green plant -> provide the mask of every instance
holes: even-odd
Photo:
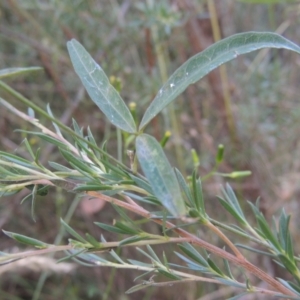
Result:
[[[270,226],[257,205],[248,202],[257,221],[256,228],[248,221],[231,187],[227,185],[219,199],[221,206],[235,218],[237,225],[227,225],[208,215],[205,208],[201,181],[216,173],[218,165],[223,159],[223,146],[219,147],[215,167],[212,172],[200,178],[195,170],[186,180],[179,170],[172,168],[165,155],[161,144],[144,131],[149,122],[191,84],[197,81],[214,69],[242,54],[267,47],[288,49],[300,54],[300,47],[277,34],[249,32],[235,35],[220,41],[188,60],[168,79],[146,111],[138,127],[132,114],[101,68],[92,58],[80,43],[74,40],[68,42],[68,49],[74,68],[91,98],[103,112],[111,123],[124,132],[125,143],[131,146],[135,153],[130,151],[130,168],[110,155],[106,150],[105,142],[99,148],[90,129],[84,130],[73,120],[73,130],[60,122],[54,117],[48,105],[47,112],[38,107],[0,80],[0,88],[25,104],[31,109],[28,115],[21,112],[0,97],[0,104],[41,130],[40,132],[25,131],[26,134],[32,134],[58,147],[62,157],[68,162],[69,167],[51,161],[48,168],[40,163],[41,149],[34,150],[27,138],[23,141],[32,159],[25,159],[17,155],[0,151],[0,190],[3,195],[11,195],[25,188],[29,188],[32,205],[32,215],[34,219],[34,208],[36,196],[46,194],[48,186],[58,186],[70,192],[82,194],[111,203],[119,215],[119,219],[112,225],[95,221],[95,225],[107,231],[122,236],[117,241],[109,242],[102,236],[100,241],[87,232],[85,238],[61,219],[61,224],[72,237],[67,245],[56,245],[48,244],[36,239],[4,230],[5,234],[19,242],[36,247],[38,250],[13,254],[1,253],[0,261],[4,263],[35,255],[61,251],[66,251],[67,255],[62,260],[73,259],[86,265],[103,266],[138,270],[144,273],[136,279],[149,277],[126,292],[131,293],[150,286],[161,286],[193,281],[200,281],[226,285],[240,289],[242,293],[230,299],[236,299],[248,293],[257,293],[291,299],[300,299],[300,272],[297,265],[299,259],[294,253],[292,239],[288,228],[290,219],[283,209],[278,220]],[[239,247],[263,255],[268,255],[280,266],[290,274],[289,280],[274,278],[252,263],[243,255]],[[164,252],[157,254],[151,246],[175,243],[179,247],[175,253],[185,264],[172,263]],[[202,239],[192,232],[192,226],[206,227],[218,236],[223,245],[219,247]],[[146,262],[123,258],[116,250],[124,247],[135,247],[145,258]],[[236,244],[222,230],[249,240],[264,250],[258,249],[248,245]],[[143,222],[152,222],[161,225],[161,234],[153,234],[143,229]],[[247,274],[252,274],[269,285],[268,290],[253,285]],[[52,121],[55,132],[44,126],[34,117],[36,113]],[[5,69],[0,74],[1,78],[32,70],[33,69]],[[167,277],[167,282],[156,282],[153,278],[154,273]],[[234,178],[250,174],[243,172],[219,175]],[[137,221],[125,213],[129,210],[141,218]],[[244,280],[240,279],[241,270],[247,273]],[[197,165],[197,154],[193,153],[193,159]],[[218,258],[222,258],[224,266],[220,266]],[[139,165],[144,175],[139,174]],[[197,275],[200,271],[205,277]]]

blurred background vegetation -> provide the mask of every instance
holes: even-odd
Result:
[[[56,117],[69,126],[73,118],[83,127],[90,126],[100,145],[108,139],[108,151],[129,165],[128,157],[119,153],[120,137],[87,95],[74,71],[67,53],[66,42],[72,38],[79,40],[109,76],[121,81],[122,86],[121,95],[126,102],[136,104],[139,119],[168,76],[190,57],[219,39],[239,32],[252,31],[276,31],[300,45],[300,1],[177,0],[149,1],[127,0],[86,0],[1,0],[0,5],[0,68],[42,66],[44,70],[6,80],[12,87],[43,108],[49,103]],[[300,113],[299,97],[300,57],[288,51],[264,50],[237,59],[212,73],[188,89],[166,112],[155,118],[149,130],[159,141],[168,129],[173,133],[166,147],[170,162],[188,175],[195,168],[190,153],[195,148],[200,158],[199,175],[204,176],[213,168],[218,144],[225,144],[225,161],[218,171],[252,170],[252,176],[238,180],[229,181],[242,200],[254,201],[261,196],[261,209],[269,218],[283,206],[292,214],[292,232],[297,236],[299,227],[300,165],[299,155]],[[0,299],[188,299],[224,299],[234,294],[229,289],[213,285],[187,284],[170,288],[149,289],[126,296],[125,291],[131,287],[138,272],[79,266],[68,263],[55,272],[55,264],[51,259],[44,258],[0,267]],[[39,199],[36,209],[36,223],[31,219],[29,202],[19,205],[26,191],[9,198],[2,198],[0,204],[0,228],[37,238],[50,243],[67,243],[67,237],[60,229],[60,217],[67,221],[81,233],[89,232],[97,237],[104,233],[107,240],[114,239],[92,224],[96,221],[112,223],[117,216],[111,207],[88,199],[78,199],[59,190],[52,190],[47,196]],[[30,129],[29,125],[0,107],[0,150],[26,155],[22,142],[24,135],[14,129]],[[220,221],[230,220],[221,208],[216,209],[216,195],[225,180],[219,176],[212,176],[203,182],[207,209]],[[55,149],[30,135],[30,143],[35,147],[42,147],[42,162],[63,160]],[[252,260],[276,277],[282,271],[268,259],[257,260],[254,255]],[[1,250],[11,252],[25,249],[6,237],[1,232]],[[21,110],[26,111],[16,100],[2,93],[2,97],[8,100]],[[217,244],[216,238],[201,230],[200,235]],[[124,255],[136,257],[132,249],[124,249]],[[152,232],[160,229],[152,224]],[[299,251],[300,245],[296,240],[295,245]],[[172,256],[168,261],[177,261]],[[192,228],[196,233],[200,228]],[[158,247],[157,254],[163,251]]]

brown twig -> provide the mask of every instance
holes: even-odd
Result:
[[[242,267],[260,279],[266,282],[277,291],[289,296],[294,296],[296,295],[279,282],[273,278],[256,266],[247,261],[245,257],[237,257],[231,254],[226,251],[215,246],[211,244],[180,228],[175,228],[174,224],[168,221],[166,222],[160,219],[154,219],[150,212],[139,206],[134,206],[117,199],[112,198],[108,196],[91,191],[87,192],[88,195],[108,202],[124,208],[133,212],[145,218],[152,219],[155,223],[166,226],[169,229],[171,229],[179,235],[186,238],[190,239],[189,243],[191,243],[207,250],[227,260],[232,262],[237,265]]]

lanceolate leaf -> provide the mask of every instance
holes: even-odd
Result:
[[[194,83],[219,66],[235,58],[240,55],[264,48],[281,48],[291,50],[300,53],[300,47],[279,35],[273,33],[263,32],[248,32],[234,35],[217,42],[200,53],[194,56],[177,69],[160,90],[151,104],[146,111],[139,128],[140,129],[144,128],[147,124],[153,118],[190,85]]]
[[[165,155],[161,146],[154,138],[146,134],[142,134],[136,138],[136,146],[137,156],[142,169],[150,184],[154,194],[160,201],[165,208],[174,216],[184,215],[186,212],[184,202],[181,196],[181,191],[175,174]]]
[[[136,133],[136,126],[133,118],[128,108],[114,87],[110,84],[109,80],[102,69],[79,42],[73,39],[67,43],[68,50],[75,70],[82,82],[91,98],[106,116],[112,124],[127,132],[132,133]]]
[[[38,67],[30,67],[26,68],[9,68],[0,70],[0,79],[1,79],[12,76],[18,75],[20,74],[29,72],[42,70],[44,68]]]

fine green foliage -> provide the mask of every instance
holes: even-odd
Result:
[[[134,140],[133,149],[129,151],[130,167],[115,159],[106,149],[106,142],[99,148],[90,129],[84,131],[74,119],[71,129],[56,120],[49,106],[45,112],[0,80],[0,88],[31,108],[30,116],[22,113],[0,97],[0,104],[42,131],[22,131],[22,133],[39,138],[56,147],[68,166],[55,162],[49,162],[50,169],[40,162],[43,153],[39,148],[35,151],[27,138],[24,143],[29,158],[27,159],[0,150],[0,196],[16,193],[25,188],[29,189],[32,203],[32,219],[38,195],[45,195],[49,186],[59,187],[69,192],[107,202],[113,206],[119,215],[112,225],[104,222],[94,222],[97,228],[116,236],[118,240],[107,242],[102,234],[100,240],[90,233],[81,234],[62,219],[60,224],[71,237],[66,245],[52,245],[20,234],[4,231],[6,235],[20,242],[39,249],[32,252],[22,252],[14,254],[1,253],[0,262],[4,263],[34,255],[63,251],[68,254],[59,261],[72,259],[86,266],[113,267],[143,272],[136,280],[151,276],[128,290],[128,294],[150,287],[156,287],[185,282],[207,282],[229,286],[240,290],[232,299],[238,299],[249,293],[255,293],[290,299],[300,299],[300,271],[298,267],[299,258],[295,253],[292,236],[289,230],[290,217],[282,210],[278,220],[274,219],[271,226],[259,208],[259,203],[248,203],[256,220],[256,227],[252,224],[233,189],[227,184],[222,196],[218,197],[220,204],[237,222],[232,226],[211,217],[206,210],[202,182],[212,174],[234,179],[248,175],[249,171],[236,171],[226,174],[217,171],[224,158],[224,145],[219,145],[213,170],[201,178],[196,170],[188,177],[172,167],[164,153],[163,147],[169,139],[163,139],[161,143],[150,135],[143,133],[145,126],[166,106],[190,85],[198,80],[220,65],[242,54],[267,47],[287,49],[300,53],[298,46],[276,34],[250,32],[232,36],[217,43],[190,59],[175,72],[161,89],[145,113],[137,132],[135,118],[103,71],[84,48],[75,40],[68,42],[68,48],[74,68],[90,96],[112,124],[122,130],[128,146]],[[285,271],[282,278],[289,272],[288,279],[274,278],[259,267],[252,264],[238,248],[243,248],[258,255],[269,256]],[[191,226],[208,228],[220,239],[216,245],[199,237],[193,230]],[[143,261],[123,257],[120,250],[124,247],[131,247],[144,257]],[[172,244],[179,263],[172,260],[164,251],[158,252],[154,246]],[[36,112],[53,122],[54,132],[33,117]],[[235,243],[225,232],[255,243],[256,247]],[[158,224],[162,229],[154,234],[142,226],[149,221]],[[268,284],[267,288],[260,288],[254,280],[242,277],[241,273],[249,274]],[[200,163],[195,150],[192,154],[195,167]],[[158,275],[167,281],[155,281],[153,275]],[[1,74],[19,74],[7,70]],[[140,216],[137,221],[133,214]]]

